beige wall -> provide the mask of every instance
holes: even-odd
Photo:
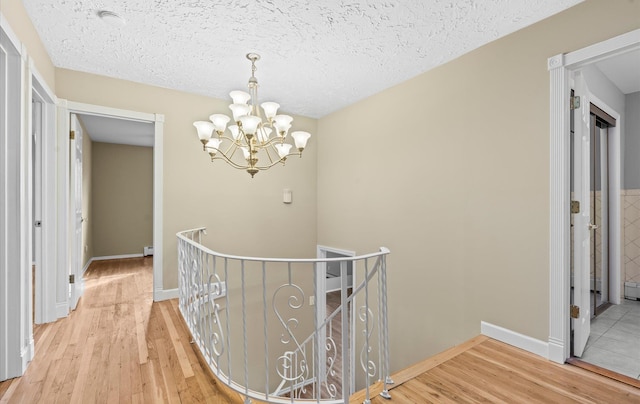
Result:
[[[575,50],[640,27],[640,1],[590,1],[483,47],[431,71],[321,119],[318,125],[318,243],[365,253],[383,244],[392,250],[388,265],[392,368],[396,370],[478,334],[483,320],[544,341],[548,339],[549,307],[549,76],[546,58]]]
[[[143,254],[143,246],[151,246],[153,239],[153,148],[116,144],[93,142],[92,153],[92,228],[94,256],[99,257],[129,254]]]
[[[0,0],[0,11],[7,20],[11,28],[25,46],[28,54],[32,59],[37,70],[42,76],[51,90],[55,92],[55,71],[54,66],[38,34],[20,0]]]
[[[212,164],[199,143],[192,122],[206,118],[215,111],[228,111],[229,100],[221,100],[84,73],[56,68],[56,93],[58,97],[75,101],[143,112],[164,114],[163,171],[163,231],[164,267],[163,280],[165,289],[177,288],[177,271],[176,232],[205,225],[209,232],[210,246],[220,251],[235,254],[267,256],[314,256],[316,242],[316,171],[317,135],[316,120],[302,117],[294,117],[294,128],[308,131],[314,134],[302,159],[290,159],[285,167],[275,167],[268,171],[259,173],[252,180],[246,172],[233,169],[219,161]],[[294,201],[291,205],[282,204],[282,191],[285,187],[292,189]],[[240,74],[237,85],[241,89],[245,84],[246,76]],[[98,247],[98,240],[94,238],[94,246]]]
[[[93,143],[87,130],[82,126],[83,130],[82,161],[82,210],[84,220],[82,224],[82,262],[83,268],[94,255],[93,240],[93,220],[92,197],[92,147]]]

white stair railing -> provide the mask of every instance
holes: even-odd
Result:
[[[352,393],[363,388],[366,392],[365,404],[370,400],[370,386],[379,380],[383,385],[382,397],[389,398],[388,385],[393,383],[389,376],[389,362],[386,284],[386,258],[390,251],[382,246],[379,252],[355,257],[310,259],[257,258],[217,253],[202,244],[205,227],[178,232],[179,309],[191,333],[192,337],[213,373],[222,382],[245,397],[245,404],[253,399],[276,404],[305,402],[348,403]],[[322,318],[318,318],[319,311],[313,303],[317,296],[317,274],[320,268],[330,262],[340,263],[342,281],[339,306]],[[354,277],[359,284],[348,285],[347,262],[351,263]]]

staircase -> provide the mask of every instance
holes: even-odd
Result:
[[[202,244],[205,227],[178,232],[179,309],[196,344],[210,369],[220,382],[241,395],[245,403],[253,401],[278,404],[303,402],[346,403],[355,391],[364,390],[365,403],[370,400],[370,385],[382,384],[382,397],[390,398],[387,387],[390,383],[386,289],[386,260],[389,250],[383,247],[377,252],[355,257],[310,259],[261,258],[228,255],[215,252]],[[319,276],[330,262],[336,262],[341,269],[340,303],[336,309],[327,314],[315,302],[324,302],[324,297],[317,294]],[[352,287],[348,286],[347,262],[351,266],[355,280]]]

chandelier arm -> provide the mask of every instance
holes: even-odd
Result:
[[[268,142],[264,143],[263,147],[271,146],[278,143],[285,143],[284,140],[284,138],[279,136],[280,135],[276,135],[275,137],[269,139]]]
[[[299,152],[294,152],[288,154],[282,158],[269,164],[270,165],[260,166],[255,166],[255,168],[260,170],[264,170],[268,169],[281,162],[283,162],[284,164],[285,159],[291,156],[301,156],[302,152],[297,151]]]
[[[264,149],[270,162],[270,163],[274,163],[274,161],[269,150],[269,147],[267,146],[263,146],[262,148]],[[279,157],[277,162],[276,160],[276,163],[281,160]],[[278,152],[274,150],[276,149],[272,150],[275,151],[276,155],[279,155],[276,153]],[[272,146],[270,147],[272,148],[274,147]]]
[[[229,153],[232,149],[233,147],[233,150],[230,155],[232,158],[235,153],[238,147],[235,140],[234,139],[225,152],[220,152],[225,155],[225,156],[230,154]]]
[[[244,170],[251,167],[248,165],[241,165],[233,161],[228,157],[221,152],[220,153],[215,155],[212,159],[213,160],[223,160],[225,161],[234,168],[238,169],[242,169]]]

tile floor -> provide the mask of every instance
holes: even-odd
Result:
[[[621,305],[614,305],[591,321],[591,332],[585,350],[581,359],[587,362],[616,372],[640,380],[640,301],[635,301],[624,299]]]

